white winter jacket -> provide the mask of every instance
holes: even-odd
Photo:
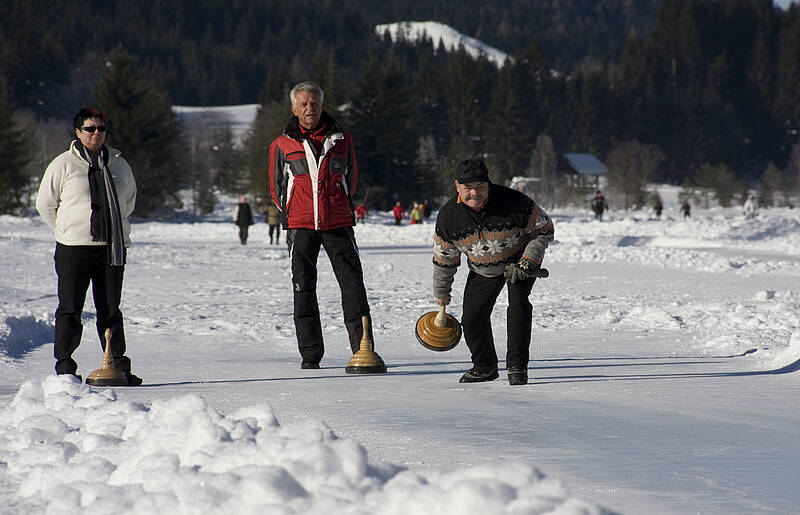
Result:
[[[36,208],[45,222],[54,229],[56,241],[65,245],[106,245],[106,242],[93,241],[90,228],[91,210],[91,197],[88,176],[90,164],[79,152],[76,139],[71,145],[69,149],[53,159],[46,169],[39,188],[36,200]],[[134,209],[137,189],[131,168],[122,156],[119,150],[106,146],[108,153],[108,167],[114,182],[120,205],[124,243],[126,247],[130,246],[130,225],[129,218]]]

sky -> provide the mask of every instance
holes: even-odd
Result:
[[[372,212],[356,230],[372,313],[375,349],[387,364],[386,374],[357,375],[344,372],[350,356],[335,279],[323,252],[320,257],[319,297],[327,351],[320,370],[301,370],[294,334],[288,254],[284,244],[269,245],[266,226],[259,217],[246,246],[238,242],[233,199],[223,197],[214,214],[197,218],[188,211],[172,221],[134,220],[122,304],[133,371],[145,380],[139,388],[95,388],[53,374],[53,323],[56,304],[52,233],[38,216],[0,216],[0,513],[194,513],[495,514],[671,514],[792,513],[800,504],[796,483],[800,458],[800,257],[800,214],[787,208],[762,209],[755,219],[745,219],[740,208],[696,207],[688,220],[679,213],[676,189],[660,186],[666,209],[659,220],[648,210],[624,212],[614,205],[601,223],[585,209],[552,209],[557,234],[544,259],[551,276],[535,284],[533,334],[529,385],[510,387],[505,371],[505,297],[502,293],[492,319],[501,364],[499,380],[466,386],[457,380],[471,365],[464,341],[448,352],[433,352],[418,344],[413,332],[418,317],[436,309],[431,292],[433,218],[420,225],[395,226],[389,213]],[[94,326],[94,305],[89,294],[84,314],[84,340],[75,355],[84,378],[101,364]],[[465,266],[456,277],[451,313],[460,319]]]
[[[777,5],[783,8],[783,9],[787,9],[791,4],[796,3],[796,0],[774,0],[775,5]]]

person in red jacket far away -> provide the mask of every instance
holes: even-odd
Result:
[[[395,221],[395,225],[402,225],[402,220],[404,216],[404,210],[400,202],[398,200],[393,208],[393,213]]]
[[[356,221],[358,223],[363,223],[368,213],[368,208],[361,202],[355,209]]]
[[[352,204],[358,173],[352,136],[342,129],[335,119],[323,109],[324,91],[314,82],[301,82],[292,88],[289,94],[293,116],[281,135],[269,147],[269,185],[272,199],[282,212],[281,219],[290,253],[294,304],[294,320],[302,369],[318,369],[324,353],[323,337],[317,295],[317,260],[321,246],[325,248],[340,287],[343,312],[350,345],[354,354],[359,348],[363,332],[362,317],[370,313],[363,278],[363,273],[353,228],[355,221]]]

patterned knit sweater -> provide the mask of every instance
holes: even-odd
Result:
[[[495,277],[503,275],[506,265],[517,261],[523,256],[537,264],[541,264],[548,244],[554,239],[554,228],[552,220],[534,201],[522,193],[500,185],[491,184],[488,202],[482,211],[476,212],[461,202],[458,196],[453,197],[440,209],[437,219],[434,237],[433,258],[434,270],[433,281],[434,297],[443,298],[450,294],[454,277],[461,262],[461,253],[466,254],[470,270],[487,277]]]

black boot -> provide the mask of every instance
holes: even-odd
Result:
[[[521,366],[515,365],[507,367],[507,370],[509,385],[526,385],[528,382],[528,377],[527,370]]]
[[[481,369],[477,367],[473,367],[462,376],[459,381],[461,383],[470,383],[491,381],[499,377],[498,371],[496,368],[492,369]]]

